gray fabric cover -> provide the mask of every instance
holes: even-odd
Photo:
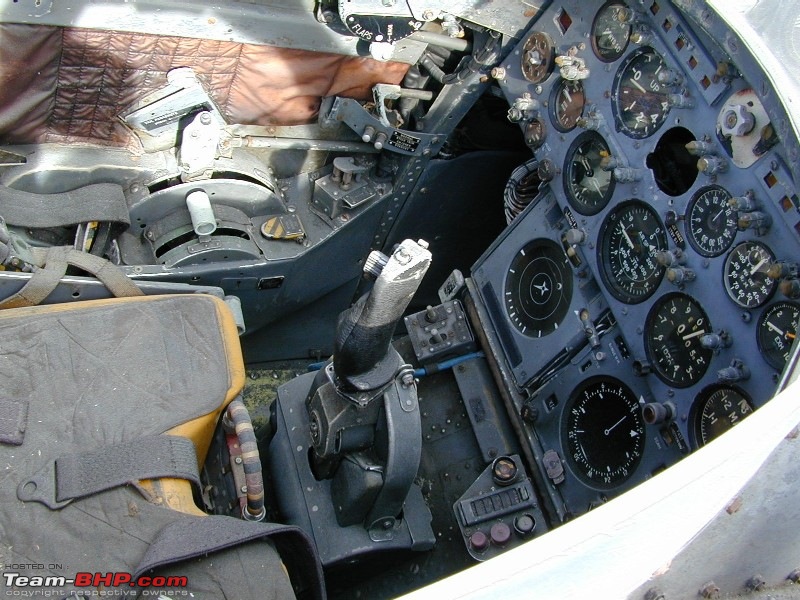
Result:
[[[44,414],[55,428],[49,432],[48,442],[57,445],[59,455],[72,451],[119,443],[139,436],[161,433],[175,426],[216,410],[224,400],[231,382],[214,303],[210,297],[198,296],[165,296],[141,302],[126,302],[110,305],[73,305],[77,310],[42,314],[29,308],[0,311],[0,397],[13,402],[29,404],[29,414],[40,420]],[[29,416],[28,436],[33,434]]]
[[[157,533],[182,514],[149,502],[132,487],[120,487],[75,501],[60,510],[52,510],[37,502],[19,502],[16,492],[18,484],[61,455],[97,449],[165,431],[221,407],[229,387],[230,377],[213,298],[197,295],[130,299],[113,303],[93,302],[71,305],[72,310],[42,314],[39,307],[0,311],[0,397],[28,408],[28,420],[22,445],[0,444],[0,564],[43,565],[25,574],[74,576],[76,572],[134,571]],[[183,565],[175,574],[189,576],[189,590],[208,592],[198,598],[239,597],[236,579],[246,570],[263,588],[262,599],[294,596],[273,546],[265,541],[226,551],[235,563],[231,566],[222,558]],[[228,584],[234,592],[223,591]]]

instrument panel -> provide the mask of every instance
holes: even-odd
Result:
[[[798,266],[800,255],[800,204],[768,112],[745,73],[721,69],[733,60],[670,3],[648,0],[586,3],[575,0],[551,4],[503,63],[498,83],[510,106],[522,98],[534,109],[519,124],[523,131],[538,130],[528,171],[546,166],[539,195],[474,265],[472,274],[480,324],[496,353],[532,455],[562,518],[577,515],[659,471],[729,429],[771,398],[795,339],[800,316]]]

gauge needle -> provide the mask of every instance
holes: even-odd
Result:
[[[764,264],[768,262],[768,258],[762,258],[750,271],[750,275],[752,275],[761,269],[761,268]]]
[[[540,291],[543,295],[549,291],[545,282],[544,284],[538,285],[534,284],[533,287],[534,287]]]
[[[780,336],[784,337],[788,337],[787,334],[772,323],[768,321],[766,324],[768,328],[779,334]]]
[[[720,216],[725,210],[723,207],[712,219],[712,222],[716,222],[717,220]]]
[[[685,341],[686,341],[693,338],[704,335],[706,332],[703,330],[699,330],[692,333],[686,335],[681,338]]]
[[[638,82],[633,79],[630,79],[630,83],[633,85],[643,93],[647,93],[647,92],[644,87],[641,86]]]
[[[612,430],[625,420],[626,416],[624,416],[620,419],[613,425],[609,428],[604,430],[604,435],[608,436]]]
[[[622,231],[623,235],[627,243],[632,250],[635,246],[627,232],[627,231],[623,226]]]

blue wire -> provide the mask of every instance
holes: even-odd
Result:
[[[477,358],[482,358],[485,356],[483,352],[478,351],[450,359],[431,366],[418,368],[414,372],[414,377],[423,377],[439,371],[449,369],[463,362]]]

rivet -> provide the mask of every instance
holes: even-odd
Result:
[[[719,598],[720,594],[720,589],[713,581],[709,581],[700,588],[699,593],[703,598],[711,599]]]
[[[766,581],[763,576],[759,574],[755,574],[745,583],[746,589],[753,591],[760,591],[764,589],[766,585]]]

